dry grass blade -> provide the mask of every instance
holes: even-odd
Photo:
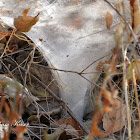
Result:
[[[139,102],[137,89],[137,85],[135,76],[135,72],[134,68],[132,72],[133,74],[133,82],[134,88],[135,96],[137,107],[139,119],[140,122],[140,113]]]

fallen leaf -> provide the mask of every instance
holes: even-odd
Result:
[[[70,118],[67,119],[63,118],[65,119],[61,119],[56,122],[61,125],[64,124],[69,124],[70,125],[78,131],[79,135],[82,135],[83,134],[82,131],[74,119]]]
[[[110,113],[105,113],[103,117],[103,127],[105,131],[108,131],[111,125],[114,124],[111,132],[114,132],[112,133],[120,131],[125,125],[126,113],[126,105],[122,103],[121,99],[117,99],[117,100],[119,104],[119,105],[115,107],[114,105],[113,107],[113,111],[109,112]]]
[[[132,23],[132,27],[134,31],[134,33],[136,33],[137,34],[140,29],[140,25],[139,27],[140,23],[140,13],[139,0],[130,0],[131,11]]]
[[[30,9],[27,9],[23,11],[23,16],[20,16],[16,18],[14,18],[14,25],[18,31],[24,32],[28,32],[31,28],[31,27],[37,23],[39,19],[38,15],[39,16],[39,14],[36,16],[34,17],[30,16],[26,16],[29,10]]]
[[[24,15],[22,16],[26,16],[27,15],[29,10],[31,9],[29,8],[27,9],[25,9],[22,14]]]
[[[111,25],[112,25],[113,21],[112,15],[108,12],[107,11],[106,17],[105,21],[106,19],[106,26],[109,30]]]
[[[42,38],[38,38],[40,39],[38,40],[42,42],[44,40]]]

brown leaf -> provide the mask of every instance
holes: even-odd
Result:
[[[132,27],[135,33],[137,34],[137,33],[140,29],[140,25],[139,27],[140,23],[140,13],[139,0],[130,0],[131,11],[132,23]]]
[[[31,9],[29,8],[27,9],[25,9],[22,14],[24,15],[22,16],[26,16],[27,15],[29,10]]]
[[[42,38],[38,38],[40,39],[38,40],[42,42],[44,40]]]
[[[126,111],[125,107],[126,108],[125,104],[121,103],[123,102],[121,101],[117,99],[117,100],[119,103],[120,104],[116,107],[113,106],[113,111],[109,112],[110,113],[105,113],[103,117],[103,129],[104,127],[105,131],[108,131],[111,125],[113,124],[114,128],[113,126],[111,133],[112,131],[113,133],[119,131],[123,128],[125,124],[126,115]]]
[[[65,119],[61,119],[56,122],[61,125],[62,124],[69,124],[70,125],[78,131],[79,135],[82,135],[82,131],[78,125],[75,121],[75,120],[71,118],[67,119],[63,118]]]
[[[79,134],[79,133],[75,128],[68,124],[64,124],[60,125],[62,129],[63,128],[65,128],[63,129],[68,130],[69,133],[72,134],[74,134],[78,136]],[[72,136],[73,135],[71,135],[71,136]],[[74,136],[73,137],[74,139]]]
[[[31,28],[31,27],[37,23],[39,19],[38,15],[40,14],[36,15],[38,16],[33,17],[31,16],[26,16],[28,12],[29,9],[27,9],[23,11],[23,16],[20,16],[14,19],[14,25],[18,31],[24,32],[28,32]]]
[[[107,11],[106,17],[105,21],[106,19],[106,26],[109,30],[111,25],[112,25],[113,21],[112,15],[108,12]]]

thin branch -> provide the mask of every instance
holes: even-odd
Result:
[[[87,81],[92,85],[94,85],[100,88],[101,88],[101,87],[92,81],[91,81],[82,75],[80,75],[81,77]]]
[[[36,47],[34,45],[32,52],[31,50],[32,54],[31,59],[29,63],[27,65],[27,69],[25,73],[24,82],[24,86],[23,84],[24,88],[26,86],[27,74],[29,71],[30,65],[31,67],[31,62],[33,62],[33,59]]]
[[[130,25],[120,13],[108,0],[104,0],[105,2],[109,4],[112,8],[113,9],[115,10],[117,14],[121,17],[124,22],[128,27],[130,31],[131,32],[134,39],[134,44],[136,45],[137,43],[138,47],[138,52],[139,54],[140,46],[138,40],[134,32],[133,31],[131,26]]]
[[[54,92],[47,87],[46,86],[43,82],[40,81],[37,77],[30,73],[30,76],[39,82],[46,90],[61,106],[66,110],[67,110],[68,113],[77,123],[86,134],[89,134],[89,132],[87,128],[85,128],[85,127],[82,123],[75,115],[72,111],[62,99],[57,96]],[[20,67],[23,71],[27,71],[25,69],[20,66]]]
[[[76,41],[87,37],[95,35],[99,33],[101,33],[109,30],[106,28],[105,29],[97,31],[87,35],[79,37],[80,38],[76,39]],[[118,23],[110,27],[113,28],[115,27],[120,24]]]
[[[67,70],[60,69],[56,68],[46,67],[48,66],[41,65],[37,63],[31,63],[34,65],[38,65],[38,66],[46,68],[46,69],[50,69],[56,71],[64,72],[68,73],[72,73],[80,75],[83,75],[97,73],[104,73],[102,72],[97,72],[99,71],[91,72],[83,73],[75,71]]]
[[[13,35],[16,31],[16,29],[13,29],[13,30],[7,42],[6,41],[6,46],[1,56],[0,57],[1,59],[4,55],[5,53],[6,55],[6,51],[8,48],[8,46],[13,36]]]
[[[54,110],[48,112],[40,111],[40,114],[46,115],[53,116],[61,112],[62,111],[62,107],[60,105],[60,107],[56,109],[52,109]],[[34,111],[30,111],[35,114],[38,112]]]
[[[110,53],[94,61],[84,69],[79,73],[81,74],[91,66],[95,63],[104,58],[112,54]]]

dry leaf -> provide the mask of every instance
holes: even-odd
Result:
[[[28,32],[31,28],[32,26],[36,24],[39,19],[39,17],[38,16],[34,17],[28,16],[27,17],[19,16],[19,17],[14,19],[14,25],[18,31],[24,32]]]
[[[140,13],[139,0],[130,0],[131,10],[132,23],[132,27],[135,33],[137,34],[140,29]]]
[[[29,10],[30,9],[27,9],[23,11],[23,16],[20,16],[14,19],[14,25],[18,31],[24,32],[28,32],[31,28],[31,27],[37,23],[39,19],[38,15],[40,14],[36,15],[38,16],[33,17],[31,16],[26,16]]]
[[[104,127],[105,131],[108,131],[111,125],[114,124],[114,126],[112,130],[113,133],[119,131],[123,128],[125,124],[126,114],[126,108],[125,104],[121,103],[123,102],[121,101],[117,99],[117,100],[119,104],[117,107],[113,107],[113,111],[109,112],[110,113],[105,113],[103,117],[103,129]]]
[[[24,15],[22,16],[26,16],[27,15],[29,10],[31,9],[29,8],[27,9],[25,9],[22,14]]]
[[[107,11],[106,17],[105,21],[106,19],[106,26],[109,30],[111,25],[112,25],[113,21],[112,15],[108,12]]]
[[[64,124],[69,124],[70,125],[78,131],[79,135],[82,135],[83,134],[82,131],[74,119],[71,118],[67,119],[63,118],[65,119],[61,119],[56,122],[61,125]]]
[[[70,132],[68,133],[69,135],[71,134],[74,134],[78,136],[79,135],[79,132],[75,128],[68,124],[62,124],[62,125],[60,125],[63,128],[69,132]],[[69,133],[71,133],[69,134]]]
[[[38,38],[40,39],[38,40],[42,42],[44,40],[42,38]]]
[[[43,140],[58,140],[62,133],[63,135],[63,132],[66,132],[63,130],[67,130],[67,131],[71,133],[69,134],[73,134],[78,135],[78,134],[77,130],[70,125],[66,124],[61,124],[63,125],[59,125],[61,126],[55,130],[56,131],[50,134],[48,134],[46,130],[44,133],[44,137]],[[68,136],[67,133],[66,135]]]

